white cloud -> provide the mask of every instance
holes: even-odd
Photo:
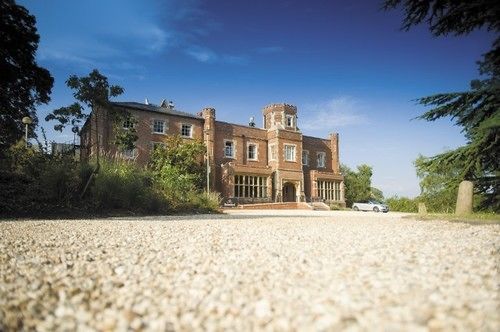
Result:
[[[206,48],[195,46],[191,46],[185,50],[185,53],[194,59],[200,62],[207,63],[214,63],[218,58],[217,54],[211,50]]]
[[[314,104],[310,104],[302,106],[302,129],[328,130],[339,127],[362,124],[366,122],[366,118],[362,113],[362,105],[356,100],[350,97],[344,97],[333,98],[327,101]]]
[[[169,46],[167,42],[171,36],[168,32],[155,25],[145,27],[141,29],[134,32],[134,33],[139,40],[136,42],[139,44],[143,43],[143,49],[147,49],[149,51],[155,52],[159,52],[165,49]]]
[[[55,60],[59,61],[76,63],[82,65],[94,65],[95,61],[91,59],[81,56],[75,55],[70,52],[53,49],[52,50],[45,48],[41,48],[38,53],[40,60]]]
[[[238,65],[242,65],[248,63],[248,57],[244,56],[234,55],[221,53],[219,54],[208,48],[199,46],[194,46],[194,45],[189,47],[185,50],[185,54],[200,62],[205,63],[222,63]]]

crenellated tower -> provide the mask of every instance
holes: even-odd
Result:
[[[298,131],[297,122],[297,108],[296,106],[284,103],[278,104],[270,104],[263,108],[263,125],[264,129],[283,129],[295,131]]]

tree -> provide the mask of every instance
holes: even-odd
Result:
[[[346,206],[351,206],[353,202],[371,199],[378,200],[382,200],[383,196],[382,191],[371,186],[372,167],[365,164],[357,166],[357,171],[353,171],[347,165],[341,165],[341,171],[344,176]]]
[[[0,0],[0,136],[0,155],[4,154],[7,148],[23,137],[24,126],[20,120],[27,115],[33,119],[32,129],[37,125],[38,119],[36,113],[35,106],[50,102],[50,95],[53,84],[53,79],[48,70],[38,66],[35,60],[35,55],[40,38],[37,33],[35,17],[29,14],[27,9],[18,5],[12,0]],[[33,129],[29,135],[34,136]]]
[[[421,155],[414,162],[417,174],[420,180],[420,186],[421,192],[418,201],[425,203],[428,210],[434,212],[448,213],[454,211],[455,207],[462,166],[461,164],[446,165],[447,167],[443,168],[444,164],[439,164],[440,168],[433,168],[430,172],[428,167],[429,159]]]
[[[134,148],[137,137],[135,129],[122,130],[121,125],[125,119],[131,118],[129,113],[125,111],[115,109],[110,100],[111,97],[115,97],[123,93],[123,88],[116,85],[110,85],[106,76],[102,75],[96,68],[88,76],[80,77],[72,74],[66,82],[66,85],[73,90],[73,95],[77,101],[69,106],[56,109],[45,117],[46,121],[55,120],[59,122],[54,127],[55,130],[62,131],[68,125],[76,126],[85,119],[90,118],[90,125],[95,127],[95,131],[98,132],[101,121],[110,121],[114,124],[115,138],[115,142],[122,150]],[[98,171],[100,151],[102,147],[99,135],[95,135],[97,166]],[[84,110],[90,109],[90,113]]]
[[[467,140],[467,144],[454,150],[442,153],[422,161],[420,170],[432,173],[440,169],[446,169],[458,164],[462,165],[457,178],[475,181],[476,192],[485,197],[483,205],[500,211],[500,164],[500,37],[497,36],[490,51],[483,55],[483,59],[479,63],[479,73],[483,75],[482,79],[471,80],[469,91],[438,94],[418,99],[419,104],[434,107],[417,118],[432,121],[445,117],[452,117],[457,125],[461,126]],[[413,26],[424,22],[428,24],[431,32],[436,36],[452,34],[457,35],[464,35],[481,28],[485,28],[498,34],[500,27],[500,2],[487,0],[431,0],[427,1],[413,0],[385,0],[384,9],[391,9],[403,5],[405,12],[402,29],[407,30]]]

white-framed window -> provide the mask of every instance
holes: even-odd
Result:
[[[277,148],[276,144],[270,144],[269,147],[269,160],[277,160]]]
[[[135,124],[135,123],[132,118],[128,117],[130,118],[125,119],[123,123],[123,129],[129,129],[134,128]]]
[[[192,136],[192,125],[190,124],[181,124],[181,135],[182,137],[191,138]]]
[[[324,152],[318,152],[317,155],[317,167],[326,167],[326,153]]]
[[[290,161],[295,162],[296,160],[296,146],[294,145],[285,144],[284,147],[285,161]]]
[[[234,141],[228,140],[224,140],[224,156],[227,158],[234,158],[235,156],[235,150]]]
[[[138,153],[137,148],[133,148],[135,149],[129,149],[125,150],[122,152],[122,156],[127,159],[133,159],[137,157]]]
[[[340,201],[341,199],[341,193],[340,186],[341,188],[340,182],[336,181],[327,180],[323,181],[324,180],[318,180],[317,183],[317,196],[324,200],[329,201]]]
[[[257,160],[257,145],[252,143],[249,143],[247,147],[247,156],[248,160]]]
[[[248,198],[246,197],[261,198],[267,198],[267,177],[262,176],[242,175],[234,175],[234,196],[237,197]]]
[[[161,142],[159,142],[151,141],[151,150],[153,151],[158,148],[161,147],[165,147],[166,145],[165,143]]]
[[[162,120],[154,119],[152,125],[153,133],[164,134],[166,133],[166,124],[164,120]]]
[[[309,151],[307,150],[303,150],[302,155],[302,164],[305,165],[309,165]]]
[[[294,127],[294,116],[292,115],[286,115],[286,127],[294,128],[292,127]]]

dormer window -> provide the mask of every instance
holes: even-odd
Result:
[[[292,115],[286,115],[286,127],[291,128],[295,127],[294,126],[294,116]]]

